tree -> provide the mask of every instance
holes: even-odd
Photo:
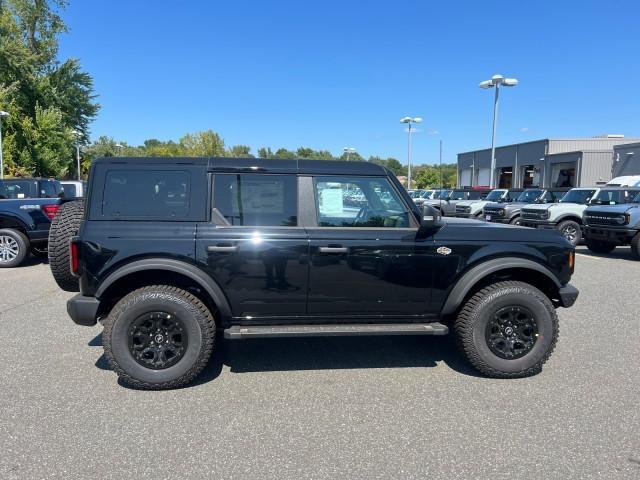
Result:
[[[255,158],[250,152],[251,149],[250,146],[242,145],[236,145],[229,148],[226,155],[230,157],[247,158]]]
[[[419,168],[415,176],[415,179],[417,188],[432,188],[440,186],[440,175],[437,169],[431,166]]]
[[[9,112],[11,116],[3,122],[3,133],[7,141],[2,144],[8,175],[37,175],[62,177],[74,170],[73,147],[75,140],[72,130],[80,132],[81,141],[88,141],[89,125],[100,107],[95,101],[92,78],[82,70],[78,61],[73,59],[60,63],[58,59],[58,36],[67,30],[58,12],[66,6],[66,0],[0,0],[0,108]]]
[[[258,150],[258,154],[259,158],[263,158],[265,159],[269,158],[273,158],[274,155],[271,149],[271,148],[260,147]]]

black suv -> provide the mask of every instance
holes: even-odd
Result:
[[[68,301],[68,313],[80,325],[104,324],[103,345],[112,367],[125,383],[140,388],[159,389],[186,385],[204,368],[212,352],[216,330],[222,330],[226,339],[344,335],[444,335],[453,327],[464,355],[484,375],[507,378],[527,376],[539,372],[555,346],[558,333],[557,306],[571,307],[579,292],[568,283],[573,272],[574,248],[556,231],[534,230],[462,219],[442,219],[431,206],[420,212],[394,175],[385,168],[366,162],[213,158],[112,158],[95,160],[91,170],[86,204],[75,201],[62,206],[51,229],[51,245],[70,245],[50,251],[53,274],[61,287],[82,292]]]

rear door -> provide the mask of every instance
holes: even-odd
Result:
[[[229,299],[234,317],[254,321],[262,317],[294,317],[306,314],[308,275],[308,237],[304,228],[299,226],[297,176],[293,174],[239,173],[216,173],[212,178],[212,204],[211,220],[198,224],[196,242],[196,253],[199,264],[218,283]]]
[[[382,318],[421,316],[428,312],[433,278],[433,239],[416,239],[418,227],[416,220],[386,177],[329,176],[306,177],[316,208],[315,226],[309,228],[311,266],[309,273],[309,315],[330,316],[338,321],[341,316],[354,315]]]

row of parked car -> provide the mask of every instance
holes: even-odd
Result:
[[[443,216],[452,216],[527,227],[559,230],[574,246],[583,241],[590,250],[596,253],[608,253],[622,245],[631,245],[633,254],[640,259],[640,176],[615,178],[606,184],[593,187],[566,188],[490,189],[475,188],[428,190],[409,192],[418,206],[428,204],[440,211]]]
[[[31,253],[37,256],[46,257],[48,253],[48,238],[51,221],[58,210],[61,203],[71,199],[83,197],[86,189],[86,182],[74,181],[60,181],[55,179],[39,178],[13,178],[0,180],[0,268],[7,268],[19,266]]]

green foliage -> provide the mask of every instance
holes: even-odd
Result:
[[[439,165],[423,165],[415,167],[413,173],[417,188],[439,188],[441,185],[441,171],[442,173],[442,186],[445,188],[451,188],[456,186],[457,182],[457,165],[455,164],[443,164],[441,170]]]
[[[74,171],[73,145],[76,140],[70,131],[75,130],[79,132],[81,141],[88,141],[88,126],[100,107],[94,101],[92,78],[82,70],[77,60],[71,59],[60,63],[57,58],[58,48],[58,36],[67,30],[58,12],[66,6],[66,0],[0,0],[0,109],[7,111],[11,116],[2,120],[5,175],[37,175],[62,177]]]
[[[384,166],[394,173],[396,176],[407,175],[407,168],[400,163],[397,159],[390,157],[386,159],[376,156],[371,156],[368,160],[369,162]]]

